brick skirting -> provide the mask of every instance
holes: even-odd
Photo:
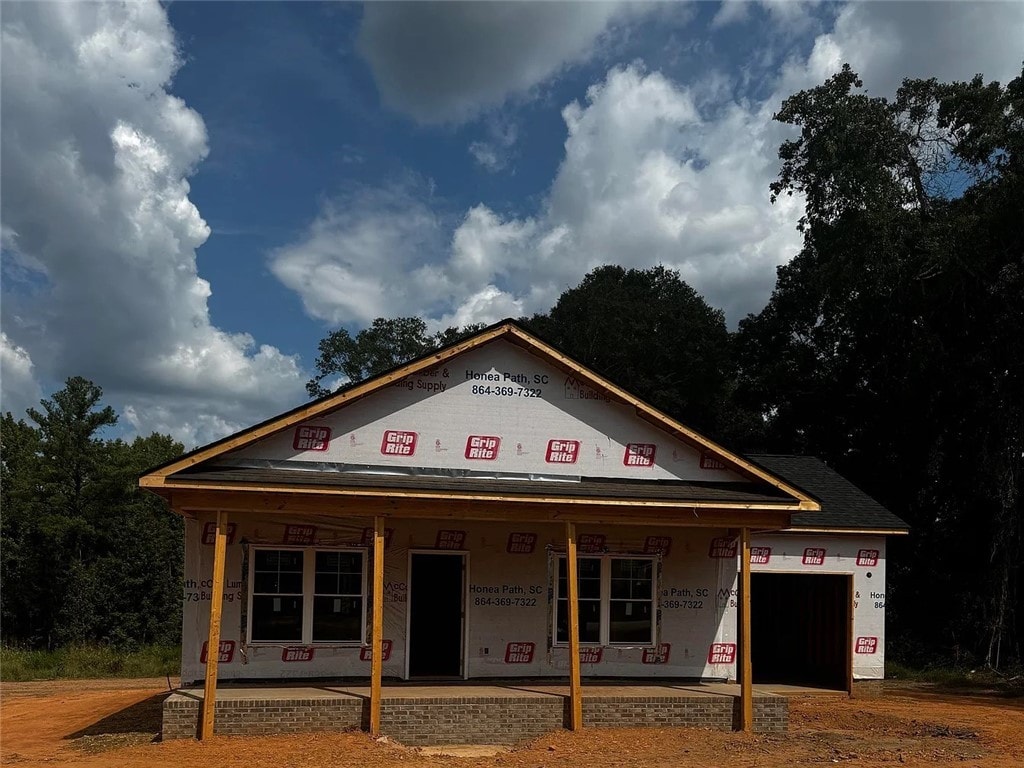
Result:
[[[383,734],[409,746],[476,743],[485,744],[514,744],[566,726],[568,722],[568,698],[555,695],[486,697],[453,695],[427,698],[399,697],[382,699],[381,724]],[[216,710],[216,733],[223,735],[253,735],[321,731],[339,731],[368,728],[369,702],[364,697],[335,695],[313,698],[258,697],[255,693],[252,697],[218,700]],[[739,698],[727,695],[702,694],[691,696],[605,696],[583,698],[584,727],[664,727],[683,726],[730,730],[739,720]],[[196,737],[201,698],[190,693],[175,693],[164,701],[162,738],[166,739]],[[788,720],[788,700],[782,696],[758,694],[754,700],[754,727],[759,732],[785,732]]]

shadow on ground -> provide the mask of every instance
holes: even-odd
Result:
[[[152,737],[157,737],[161,730],[163,701],[169,696],[171,692],[164,692],[149,697],[144,700],[111,714],[86,727],[65,736],[64,740],[74,740],[86,737],[114,736],[128,734],[148,734]]]

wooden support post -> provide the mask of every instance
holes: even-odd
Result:
[[[205,740],[214,734],[217,681],[225,568],[228,519],[227,512],[218,511],[216,520],[213,573],[204,690],[200,739]]]
[[[373,566],[373,598],[371,654],[370,736],[376,737],[380,735],[381,729],[382,679],[383,659],[383,608],[384,586],[384,555],[385,541],[384,518],[376,515],[374,523]]]
[[[572,731],[581,730],[583,725],[579,633],[578,578],[577,553],[575,526],[574,522],[566,522],[567,551],[568,616],[569,630],[570,684],[570,704],[571,708],[570,725]]]
[[[740,591],[739,632],[740,658],[739,674],[741,707],[741,730],[747,732],[753,731],[753,698],[752,675],[751,632],[751,572],[750,565],[751,545],[750,528],[742,528],[741,533]]]

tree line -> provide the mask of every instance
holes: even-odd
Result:
[[[771,197],[799,194],[805,201],[801,252],[780,270],[768,305],[730,331],[723,316],[669,268],[598,267],[562,295],[549,311],[520,319],[538,335],[652,404],[737,451],[815,454],[909,522],[912,535],[891,541],[887,605],[889,655],[916,663],[986,663],[996,668],[1020,662],[1022,518],[1020,507],[1024,443],[1024,74],[1007,84],[907,79],[893,100],[867,95],[856,73],[846,67],[822,84],[787,98],[774,118],[796,130],[780,148],[780,173],[770,190]],[[129,443],[97,440],[94,431],[110,423],[114,413],[99,408],[99,389],[74,378],[39,412],[29,412],[35,426],[3,417],[2,617],[4,640],[51,645],[85,638],[129,642],[175,638],[180,630],[180,522],[134,487],[137,473],[182,451],[169,437],[156,435]],[[422,319],[380,318],[355,334],[341,328],[322,339],[308,394],[322,397],[341,383],[361,380],[477,331],[479,325],[431,333]]]

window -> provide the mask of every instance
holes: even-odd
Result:
[[[600,645],[653,645],[655,640],[655,608],[654,559],[647,557],[577,557],[579,592],[579,635],[581,644]],[[569,642],[567,562],[565,556],[559,556],[555,596],[555,644],[564,644]]]
[[[361,643],[365,633],[365,559],[363,551],[290,548],[278,549],[256,548],[252,551],[250,571],[249,641],[256,643]]]

